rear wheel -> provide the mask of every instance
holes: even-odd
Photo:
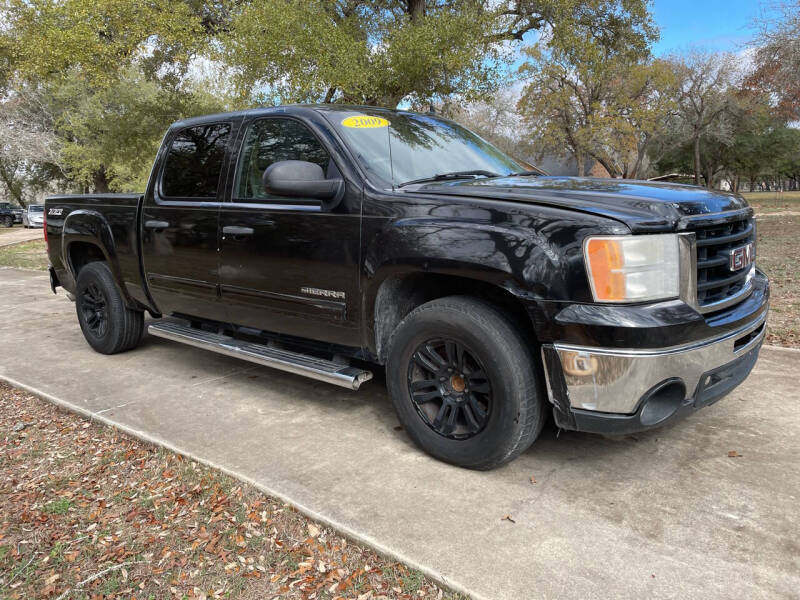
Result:
[[[391,339],[387,368],[387,384],[398,418],[411,437],[423,450],[446,462],[473,469],[490,469],[513,459],[530,446],[540,432],[546,418],[533,357],[526,342],[506,317],[492,305],[470,297],[449,297],[424,304],[413,311],[399,324]]]
[[[77,278],[76,295],[76,308],[79,322],[85,338],[93,349],[104,354],[114,354],[135,348],[140,342],[144,327],[144,316],[142,311],[132,310],[127,307],[116,285],[112,274],[107,264],[103,262],[91,262],[82,268]]]
[[[9,216],[7,216],[3,218],[3,223],[5,227],[13,227],[14,222],[13,217]]]

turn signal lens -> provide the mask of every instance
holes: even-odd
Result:
[[[587,238],[584,244],[585,261],[594,299],[599,302],[637,302],[677,297],[679,293],[679,256],[677,235],[672,234],[654,235],[594,237]]]

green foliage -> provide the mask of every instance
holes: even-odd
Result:
[[[66,178],[75,190],[142,190],[162,134],[170,122],[188,116],[259,103],[334,101],[394,106],[403,100],[418,104],[455,98],[462,102],[489,97],[505,80],[513,54],[510,49],[532,31],[544,32],[542,46],[600,68],[610,56],[643,56],[655,35],[646,0],[501,0],[489,3],[473,0],[0,0],[0,86],[6,91],[4,103],[16,103],[24,108],[25,123],[14,124],[23,143],[0,148],[0,168],[8,194],[24,201],[25,192],[55,177]],[[200,65],[211,71],[211,79],[198,76]]]
[[[720,177],[727,176],[735,190],[743,179],[753,187],[764,178],[788,178],[800,182],[800,130],[792,127],[773,112],[769,97],[730,93],[729,103],[736,104],[726,119],[724,125],[704,130],[699,137],[700,176],[707,187],[716,184]],[[664,148],[655,166],[662,172],[692,173],[695,165],[694,145],[691,137],[681,133],[679,128],[657,143]]]
[[[425,16],[414,19],[399,7],[406,2],[345,2],[277,0],[272,2],[244,3],[233,19],[232,30],[222,38],[224,61],[236,68],[236,87],[246,100],[262,103],[302,102],[338,99],[342,101],[393,106],[410,93],[423,98],[457,92],[473,95],[489,88],[497,71],[487,58],[488,47],[481,41],[490,17],[478,2],[466,1],[439,4],[430,8]]]
[[[174,68],[183,68],[201,45],[204,31],[202,17],[189,2],[164,0],[1,0],[0,11],[7,24],[0,45],[9,49],[13,69],[22,77],[42,80],[57,79],[78,68],[93,86],[116,84],[118,73],[137,61],[143,61],[154,75],[162,65],[169,71]]]
[[[92,89],[81,72],[74,70],[56,83],[48,86],[46,97],[56,118],[56,131],[62,141],[62,158],[72,180],[79,186],[92,187],[101,191],[144,191],[150,168],[164,133],[170,123],[185,117],[217,112],[225,108],[222,100],[211,96],[198,89],[177,90],[164,88],[132,67],[119,75],[116,85],[112,88],[102,87]]]
[[[526,50],[528,61],[519,69],[527,84],[517,107],[541,148],[561,155],[568,154],[575,158],[581,175],[585,157],[591,157],[603,165],[611,176],[636,177],[642,171],[647,146],[664,125],[666,115],[674,110],[674,80],[671,70],[661,61],[650,59],[646,48],[637,42],[645,35],[654,35],[648,30],[642,35],[628,26],[608,41],[594,36],[592,31],[565,33],[563,37],[540,43]]]
[[[430,1],[412,0],[275,0],[271,2],[244,2],[233,13],[230,30],[222,37],[220,58],[234,70],[236,86],[244,102],[275,103],[287,102],[336,101],[394,106],[403,100],[424,102],[456,95],[466,101],[483,98],[498,88],[511,55],[503,44],[519,42],[527,32],[549,28],[551,39],[567,47],[580,35],[594,36],[598,46],[621,43],[644,49],[653,35],[645,0],[573,0],[511,1],[488,3],[471,0]]]

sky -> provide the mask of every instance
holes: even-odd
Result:
[[[653,51],[656,56],[663,56],[671,53],[694,48],[711,51],[740,52],[756,32],[753,22],[755,18],[763,14],[769,15],[773,0],[654,0],[651,7],[655,22],[661,28],[661,40],[654,45]]]

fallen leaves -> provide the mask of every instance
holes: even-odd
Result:
[[[516,523],[516,522],[512,517],[510,514],[505,514],[501,519],[501,520],[508,521],[512,523]]]
[[[731,458],[739,458],[743,456],[744,455],[739,454],[736,450],[730,450],[727,454],[728,457]]]
[[[33,597],[54,600],[76,597],[204,599],[241,596],[270,598],[283,597],[313,600],[323,597],[370,600],[454,598],[402,563],[394,563],[315,524],[286,505],[216,471],[61,410],[23,392],[0,383],[0,516],[0,589],[9,600]],[[25,423],[24,431],[12,431],[17,423]],[[13,574],[4,583],[3,573]]]

